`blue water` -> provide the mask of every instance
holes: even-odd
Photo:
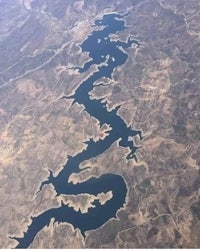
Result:
[[[23,238],[15,238],[18,242],[17,248],[27,248],[32,242],[37,233],[50,223],[52,217],[58,222],[67,222],[71,224],[76,228],[79,228],[84,237],[86,231],[98,228],[111,218],[115,217],[118,210],[123,207],[126,198],[127,188],[122,176],[114,174],[105,174],[97,178],[93,177],[82,183],[76,184],[68,183],[67,180],[72,173],[79,173],[82,171],[79,167],[80,163],[104,153],[112,144],[118,140],[121,147],[128,147],[130,152],[126,157],[128,160],[134,158],[137,147],[128,138],[137,135],[142,139],[140,131],[135,131],[130,127],[128,127],[124,121],[117,113],[118,107],[109,112],[106,108],[106,103],[101,100],[90,99],[89,92],[93,90],[95,82],[102,77],[112,78],[112,73],[115,68],[123,65],[126,61],[128,56],[121,48],[125,49],[131,47],[133,43],[139,46],[138,41],[129,39],[127,42],[115,41],[111,41],[110,35],[125,29],[125,23],[122,16],[117,14],[107,14],[100,20],[95,20],[95,26],[101,26],[104,28],[94,31],[81,45],[82,51],[89,53],[91,60],[85,63],[84,68],[76,67],[80,74],[88,70],[94,64],[99,65],[97,70],[87,79],[80,83],[73,96],[66,96],[63,98],[71,98],[77,103],[83,105],[88,113],[99,121],[100,126],[107,123],[112,129],[104,140],[100,140],[95,142],[92,139],[86,143],[88,147],[80,153],[73,157],[69,156],[67,162],[57,176],[53,176],[52,172],[50,172],[49,178],[41,184],[40,191],[44,185],[51,184],[53,185],[58,196],[62,194],[77,194],[86,193],[96,195],[102,192],[112,191],[113,197],[102,206],[97,199],[94,203],[95,207],[89,209],[88,213],[83,214],[63,204],[58,208],[53,208],[48,210],[36,217],[31,217],[32,221],[28,229],[24,234]],[[100,64],[106,61],[108,55],[107,66]],[[114,61],[109,58],[114,58]]]

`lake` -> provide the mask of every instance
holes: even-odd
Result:
[[[125,63],[129,55],[122,50],[130,47],[134,44],[139,47],[139,41],[129,39],[125,42],[112,40],[110,36],[127,28],[123,19],[124,16],[114,13],[104,15],[102,19],[95,21],[95,27],[99,27],[100,29],[93,31],[84,42],[80,45],[83,52],[89,52],[90,60],[86,62],[83,67],[75,67],[74,70],[78,70],[80,74],[88,70],[93,65],[98,65],[98,69],[78,86],[73,96],[66,96],[63,98],[71,99],[75,102],[84,106],[86,111],[91,117],[95,117],[99,122],[99,125],[108,124],[112,129],[105,138],[104,140],[95,141],[91,140],[86,142],[87,148],[80,153],[74,156],[69,156],[66,163],[56,177],[51,171],[48,180],[44,181],[41,186],[41,190],[44,185],[51,184],[53,185],[58,196],[62,194],[71,194],[75,195],[85,193],[95,195],[104,192],[112,191],[113,197],[102,206],[97,199],[94,203],[95,207],[88,210],[88,213],[83,214],[66,205],[62,204],[59,208],[52,208],[48,210],[36,217],[32,217],[32,222],[25,233],[23,238],[15,238],[18,242],[17,248],[27,248],[32,242],[37,233],[50,223],[50,221],[53,217],[57,222],[67,222],[71,224],[76,228],[79,228],[83,236],[85,236],[85,232],[99,227],[112,218],[115,218],[118,210],[124,206],[127,193],[127,189],[126,184],[122,176],[112,173],[103,175],[98,178],[93,177],[82,183],[75,184],[66,182],[72,173],[79,173],[84,170],[79,168],[79,165],[86,160],[96,157],[105,152],[114,142],[119,141],[119,146],[129,148],[129,154],[126,156],[127,160],[134,158],[137,148],[129,138],[138,135],[142,140],[141,131],[136,131],[126,125],[123,119],[117,113],[119,106],[109,112],[106,107],[106,101],[102,100],[90,99],[89,92],[93,90],[96,81],[103,77],[112,79],[113,70],[117,67],[119,67]]]

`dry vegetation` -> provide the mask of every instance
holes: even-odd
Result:
[[[172,248],[176,247],[193,248],[200,247],[199,233],[200,227],[200,201],[199,197],[200,179],[200,139],[200,73],[199,68],[200,42],[199,37],[200,1],[188,0],[108,1],[70,1],[56,0],[53,4],[48,0],[17,1],[7,0],[0,0],[0,133],[0,244],[1,248],[16,247],[16,242],[8,236],[21,236],[31,221],[31,217],[53,207],[57,207],[62,201],[86,213],[95,197],[87,195],[76,197],[71,196],[55,198],[55,192],[51,186],[45,187],[41,193],[36,194],[41,182],[47,178],[49,169],[57,173],[66,161],[68,155],[75,155],[87,146],[82,143],[92,137],[97,140],[104,137],[108,127],[99,128],[97,121],[89,116],[80,105],[71,105],[71,100],[59,99],[65,94],[71,94],[74,90],[94,69],[90,69],[87,73],[79,74],[70,68],[74,66],[82,66],[89,56],[80,52],[78,45],[92,32],[94,20],[111,11],[130,11],[125,21],[129,28],[119,34],[117,38],[124,40],[130,35],[141,41],[141,48],[128,48],[129,58],[125,65],[114,72],[112,81],[105,86],[96,86],[90,95],[94,98],[104,97],[108,103],[108,109],[120,104],[119,115],[134,128],[142,131],[145,137],[142,142],[135,139],[142,146],[137,152],[138,162],[126,160],[127,149],[119,148],[118,141],[105,153],[96,158],[84,163],[91,168],[71,177],[74,182],[108,173],[121,174],[125,179],[128,189],[127,203],[125,209],[119,210],[117,218],[109,221],[99,229],[88,232],[84,241],[79,230],[66,223],[58,224],[52,222],[37,235],[31,247],[36,248],[87,248],[91,247],[120,248]],[[110,192],[96,197],[103,202],[113,196]]]

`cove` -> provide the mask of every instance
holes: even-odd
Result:
[[[87,213],[83,214],[62,203],[60,207],[56,208],[52,208],[47,210],[36,217],[31,217],[32,221],[22,238],[12,237],[19,242],[16,248],[27,248],[33,241],[37,233],[41,231],[45,226],[49,225],[52,218],[58,223],[65,222],[72,224],[75,228],[79,228],[83,236],[85,236],[85,232],[91,230],[98,228],[111,218],[116,218],[117,211],[123,207],[126,199],[127,191],[126,184],[122,176],[115,174],[105,174],[97,178],[93,177],[82,183],[74,184],[67,181],[72,173],[79,173],[84,170],[78,167],[83,162],[104,153],[114,142],[118,141],[120,147],[126,147],[130,150],[127,156],[127,160],[134,158],[137,148],[129,138],[138,135],[142,140],[141,131],[136,131],[126,125],[123,119],[117,113],[119,106],[111,111],[106,110],[106,101],[99,99],[90,99],[90,93],[95,85],[96,81],[104,77],[112,79],[112,74],[114,69],[124,64],[128,58],[128,54],[124,52],[124,49],[131,47],[134,43],[137,47],[141,44],[137,41],[129,38],[126,42],[112,40],[111,35],[126,29],[125,23],[123,19],[124,16],[114,13],[104,15],[101,20],[96,20],[94,26],[100,28],[92,32],[84,42],[80,45],[83,52],[89,52],[90,60],[85,63],[83,67],[75,67],[74,70],[78,70],[80,74],[87,71],[93,65],[98,65],[97,70],[79,85],[72,96],[65,96],[62,98],[72,99],[74,103],[83,105],[85,110],[89,115],[94,117],[99,121],[99,125],[107,124],[113,129],[107,133],[106,139],[95,141],[92,139],[86,142],[86,149],[74,156],[68,156],[67,162],[56,176],[50,171],[48,179],[41,184],[40,192],[43,186],[49,184],[53,185],[58,197],[60,194],[71,194],[75,195],[85,193],[95,195],[104,192],[112,191],[113,197],[102,206],[97,199],[94,203],[95,207],[90,208]]]

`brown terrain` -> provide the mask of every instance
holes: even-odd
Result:
[[[126,160],[127,148],[120,148],[117,141],[103,154],[81,164],[90,167],[79,174],[72,174],[69,179],[74,183],[107,173],[115,173],[123,176],[128,188],[125,208],[119,210],[116,219],[111,219],[98,229],[86,232],[86,239],[82,237],[80,230],[67,223],[52,223],[38,233],[30,247],[37,248],[200,248],[200,92],[200,25],[200,1],[194,0],[129,0],[125,1],[61,0],[0,0],[0,198],[0,248],[14,248],[18,242],[10,237],[22,237],[31,221],[31,216],[35,216],[48,209],[59,206],[61,201],[85,214],[97,197],[102,204],[112,198],[112,192],[100,193],[96,198],[92,195],[63,195],[55,198],[55,191],[51,185],[45,186],[41,192],[37,193],[40,185],[48,176],[48,168],[56,175],[66,162],[68,155],[75,155],[86,147],[83,142],[91,138],[95,140],[105,137],[105,133],[111,129],[106,125],[100,128],[96,119],[92,117],[78,104],[71,105],[72,100],[60,98],[72,94],[76,87],[96,69],[93,65],[86,73],[80,74],[71,67],[82,66],[88,59],[88,53],[82,53],[79,46],[95,28],[93,26],[95,20],[110,12],[129,13],[125,18],[128,28],[112,37],[126,42],[129,35],[142,42],[139,48],[133,47],[126,50],[129,56],[125,64],[114,71],[112,80],[106,82],[105,86],[97,85],[91,93],[91,98],[104,97],[108,103],[108,110],[120,104],[119,114],[127,124],[142,132],[144,139],[135,138],[135,144],[142,147],[136,151],[137,160]]]

